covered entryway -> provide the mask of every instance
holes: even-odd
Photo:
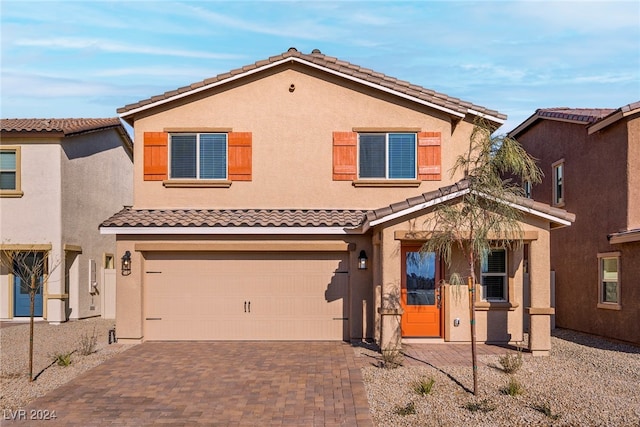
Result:
[[[348,340],[348,317],[346,313],[349,277],[347,252],[146,252],[144,256],[144,340]]]

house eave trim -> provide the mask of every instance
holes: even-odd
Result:
[[[469,188],[452,193],[448,194],[406,209],[390,214],[384,217],[370,222],[368,226],[373,227],[384,223],[416,212],[439,204],[443,202],[451,200],[461,196],[470,192]]]
[[[276,67],[288,62],[296,62],[351,81],[379,90],[446,113],[461,119],[465,117],[465,114],[434,103],[417,98],[377,84],[333,70],[297,57],[288,57],[281,60],[237,74],[223,80],[218,81],[154,102],[133,109],[122,113],[118,116],[124,119],[137,113],[168,103],[208,90],[265,70]],[[467,113],[486,118],[500,124],[504,124],[505,120],[489,114],[479,112],[472,109],[467,109]]]
[[[104,235],[335,235],[362,234],[361,229],[352,229],[341,227],[100,227],[100,233]]]
[[[617,244],[637,242],[640,241],[640,231],[635,231],[633,232],[621,233],[617,234],[613,234],[609,235],[609,244]]]

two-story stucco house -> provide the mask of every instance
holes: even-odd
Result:
[[[578,218],[574,226],[553,232],[551,240],[551,268],[555,272],[556,326],[640,344],[640,224],[640,101],[615,109],[551,108],[538,110],[510,133],[538,160],[546,176],[543,182],[530,190],[534,199],[575,212]]]
[[[455,203],[469,188],[449,171],[456,157],[467,149],[474,118],[481,116],[499,127],[505,115],[314,51],[307,55],[292,48],[282,54],[118,109],[120,116],[135,128],[134,205],[103,221],[101,231],[117,236],[117,258],[125,257],[117,275],[117,331],[119,340],[376,340],[383,348],[396,347],[404,341],[428,338],[443,341],[469,341],[468,308],[444,285],[450,273],[435,254],[419,255],[420,246],[428,236],[422,224],[439,202]],[[523,319],[531,317],[532,349],[538,355],[549,351],[549,229],[571,224],[572,214],[528,201],[522,223],[527,244],[511,251],[496,250],[478,298],[478,336],[482,341],[513,342],[523,340]],[[525,287],[525,263],[534,279]]]
[[[133,150],[132,141],[119,119],[115,117],[91,119],[2,119],[0,154],[0,235],[2,252],[13,258],[8,263],[17,263],[12,251],[32,251],[35,258],[47,252],[48,264],[47,276],[35,297],[34,316],[54,323],[95,316],[115,317],[115,240],[113,236],[100,235],[98,227],[103,219],[114,211],[132,203],[133,169]],[[11,275],[12,270],[4,267],[0,273],[0,320],[20,320],[30,317],[30,301],[28,291],[18,276]]]

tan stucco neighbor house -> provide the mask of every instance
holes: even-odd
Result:
[[[574,226],[551,232],[551,267],[555,274],[556,326],[640,344],[640,101],[615,109],[559,108],[539,109],[510,133],[538,160],[545,175],[543,182],[530,190],[535,199],[576,213],[577,219]]]
[[[0,244],[4,254],[9,258],[0,270],[0,320],[20,321],[30,318],[30,300],[27,288],[18,275],[11,274],[19,263],[16,251],[31,252],[26,262],[48,257],[47,277],[40,278],[42,285],[34,299],[34,316],[55,323],[97,316],[115,319],[115,236],[101,235],[97,226],[112,212],[132,203],[133,177],[133,142],[118,117],[108,118],[42,119],[2,119],[0,149]]]
[[[394,348],[410,340],[469,341],[468,299],[444,285],[452,271],[443,266],[436,254],[419,255],[419,248],[428,236],[422,225],[438,203],[454,203],[469,190],[460,176],[448,176],[455,158],[467,149],[474,118],[481,116],[499,127],[506,115],[325,55],[316,49],[307,55],[292,48],[277,56],[118,109],[120,116],[135,128],[134,204],[101,223],[102,233],[117,235],[117,257],[130,256],[130,263],[117,274],[117,332],[119,340],[375,340],[384,348]],[[523,199],[525,245],[518,249],[492,252],[477,302],[478,336],[482,341],[521,342],[525,320],[530,328],[533,354],[547,354],[550,344],[549,229],[569,225],[574,217],[566,211]]]

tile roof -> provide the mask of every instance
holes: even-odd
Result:
[[[22,133],[51,133],[62,134],[66,136],[120,126],[122,125],[118,117],[110,118],[62,118],[58,119],[54,118],[45,119],[33,118],[21,118],[1,119],[1,128],[2,132]]]
[[[403,211],[419,205],[469,189],[469,181],[465,180],[461,180],[455,184],[424,193],[418,196],[406,199],[397,203],[374,210],[366,212],[366,222],[368,223]],[[565,221],[575,222],[575,214],[566,211],[528,198],[518,197],[515,202],[519,206],[526,209],[531,209],[541,213],[549,215]]]
[[[432,191],[374,210],[291,209],[135,209],[127,207],[103,222],[100,227],[112,228],[123,227],[314,227],[337,227],[354,229],[374,221],[405,210],[469,188],[469,182],[464,180],[455,184]],[[525,208],[534,210],[570,222],[575,221],[575,215],[564,210],[525,198],[518,198],[517,204]]]
[[[365,211],[356,210],[284,209],[166,209],[158,210],[125,208],[102,223],[100,227],[333,227],[356,228],[363,222]]]
[[[587,123],[592,123],[610,114],[616,110],[612,109],[600,109],[578,108],[573,108],[562,107],[558,108],[548,108],[536,110],[536,114],[541,117],[563,119],[565,120],[580,121]]]
[[[389,90],[454,111],[464,116],[468,114],[481,115],[487,115],[499,120],[505,120],[507,116],[496,111],[407,82],[333,57],[325,55],[315,48],[311,54],[305,54],[294,48],[290,49],[283,53],[225,73],[149,98],[117,109],[118,113],[124,115],[133,110],[178,96],[235,78],[240,75],[268,67],[288,58],[306,62],[348,78],[358,79],[385,89]]]

